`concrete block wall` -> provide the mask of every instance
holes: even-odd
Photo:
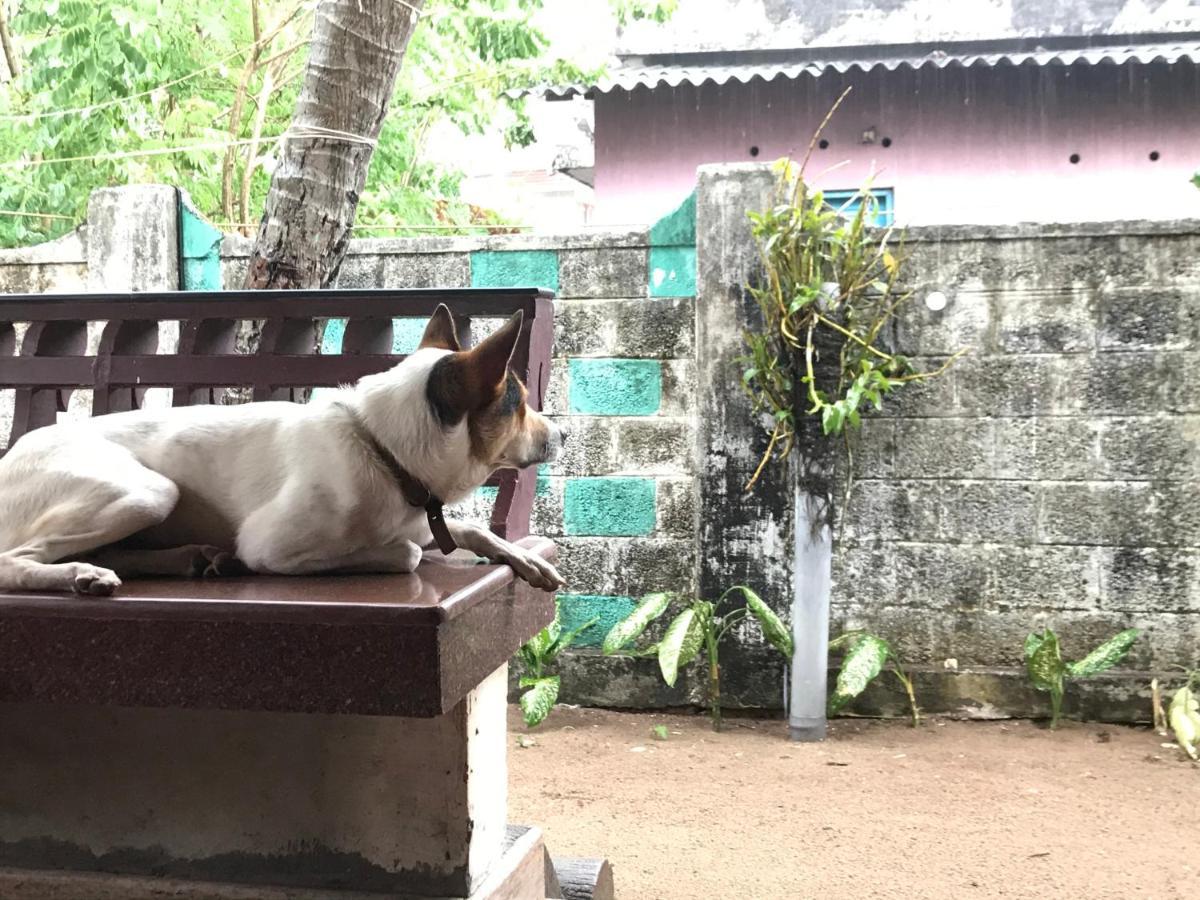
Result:
[[[899,326],[896,346],[926,366],[936,366],[949,353],[968,345],[972,351],[946,375],[887,404],[884,417],[867,421],[858,443],[857,481],[835,558],[835,614],[839,625],[872,627],[896,640],[907,660],[932,664],[954,657],[960,665],[1016,666],[1025,634],[1046,623],[1058,630],[1069,658],[1075,658],[1122,627],[1145,628],[1126,665],[1147,671],[1200,660],[1200,283],[1200,238],[1193,223],[1132,223],[1091,226],[925,229],[910,233],[910,271],[916,294]],[[931,290],[947,295],[946,309],[934,313],[922,301]]]

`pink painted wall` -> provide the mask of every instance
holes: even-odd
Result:
[[[1123,66],[971,69],[925,69],[784,80],[610,93],[596,98],[596,222],[613,225],[650,223],[679,203],[693,189],[696,167],[704,163],[770,161],[786,155],[801,157],[816,126],[846,85],[854,88],[826,131],[829,148],[815,151],[807,173],[822,188],[855,188],[875,169],[875,186],[894,188],[898,224],[1063,222],[1200,217],[1200,192],[1187,182],[1200,165],[1200,67],[1184,63]],[[876,144],[861,144],[863,130],[875,129]]]

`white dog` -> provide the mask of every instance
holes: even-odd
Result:
[[[418,350],[394,368],[306,405],[268,401],[237,406],[198,406],[119,413],[37,429],[20,438],[0,462],[0,591],[32,590],[111,595],[124,575],[216,575],[233,573],[412,572],[433,537],[446,550],[455,544],[490,559],[505,562],[533,586],[552,591],[565,583],[552,565],[479,527],[440,520],[440,501],[451,503],[470,495],[497,468],[535,465],[555,458],[567,433],[527,406],[525,388],[508,367],[523,321],[520,313],[472,349],[461,351],[449,309],[440,305],[428,324]]]

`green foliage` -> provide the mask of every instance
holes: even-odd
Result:
[[[692,597],[668,625],[660,641],[641,647],[633,646],[647,627],[665,613],[677,595],[662,593],[648,594],[628,617],[614,625],[603,642],[603,652],[607,655],[619,654],[636,656],[657,655],[663,680],[672,687],[676,684],[679,671],[706,650],[709,676],[707,700],[714,730],[721,729],[719,644],[728,631],[749,615],[758,621],[767,641],[790,662],[794,639],[787,627],[755,592],[744,586],[736,586],[726,590],[715,603]],[[745,600],[744,605],[720,612],[727,599],[735,592],[740,592]]]
[[[609,655],[625,648],[639,637],[650,623],[656,619],[666,610],[674,595],[667,593],[654,593],[645,596],[640,603],[626,618],[615,624],[605,637],[602,646],[602,653]]]
[[[914,727],[920,723],[920,716],[911,679],[905,672],[898,656],[888,642],[877,636],[861,631],[853,631],[842,635],[830,642],[830,651],[845,648],[835,688],[829,703],[830,714],[836,713],[864,691],[869,684],[882,672],[887,664],[891,661],[893,673],[904,687],[909,701],[912,723]]]
[[[560,675],[537,678],[522,678],[519,685],[523,688],[529,688],[518,699],[525,723],[529,727],[533,727],[541,723],[546,718],[556,702],[560,687]]]
[[[1061,709],[1067,679],[1086,678],[1111,668],[1123,658],[1141,634],[1139,629],[1124,630],[1097,647],[1083,659],[1073,662],[1064,662],[1057,634],[1047,627],[1043,631],[1029,634],[1024,644],[1023,653],[1029,679],[1035,689],[1050,693],[1052,710],[1051,728],[1056,728],[1061,716]]]
[[[822,192],[811,188],[803,178],[807,156],[799,168],[786,159],[778,163],[779,182],[775,199],[767,209],[749,213],[752,234],[759,247],[763,279],[746,287],[762,313],[762,328],[744,334],[747,353],[738,361],[743,365],[742,382],[756,412],[764,415],[771,440],[747,489],[753,486],[769,459],[785,457],[795,445],[798,415],[816,416],[825,435],[839,434],[859,426],[866,408],[881,409],[883,397],[907,383],[928,378],[944,371],[958,354],[934,372],[917,372],[907,358],[880,348],[884,328],[911,294],[899,288],[903,257],[894,228],[872,229],[877,205],[867,186],[860,192],[858,210],[848,216],[828,205]]]
[[[1167,715],[1172,730],[1179,745],[1192,760],[1200,761],[1197,745],[1200,744],[1200,703],[1195,688],[1200,681],[1200,669],[1188,673],[1186,684],[1177,690],[1172,698]]]
[[[527,690],[519,699],[525,723],[529,727],[535,727],[547,717],[557,699],[561,684],[560,676],[548,674],[547,670],[554,664],[560,654],[571,647],[580,635],[600,620],[596,616],[576,628],[566,632],[562,631],[558,608],[553,622],[520,647],[517,654],[517,659],[524,673],[520,680],[520,687]]]
[[[669,731],[666,725],[657,725],[652,728],[652,735],[656,740],[665,741],[669,739]]]
[[[88,195],[98,187],[143,182],[176,184],[188,189],[201,212],[216,221],[257,222],[267,192],[276,139],[290,123],[304,69],[313,5],[303,0],[257,0],[261,46],[256,57],[251,0],[217,4],[162,0],[25,0],[11,24],[17,46],[24,49],[24,71],[16,82],[0,87],[1,209],[30,215],[0,217],[0,247],[31,243],[65,234],[85,218]],[[534,139],[519,89],[546,82],[586,80],[597,75],[548,56],[548,41],[532,20],[544,0],[429,0],[408,49],[358,209],[358,233],[401,233],[401,226],[497,224],[497,217],[458,199],[461,176],[425,155],[426,137],[437,123],[449,121],[469,135],[499,123],[516,144]],[[671,4],[637,0],[612,0],[629,17],[657,16]],[[251,146],[259,100],[263,100],[261,145]],[[240,143],[231,150],[226,174],[221,164],[230,138]],[[247,188],[246,205],[241,202],[243,179]]]

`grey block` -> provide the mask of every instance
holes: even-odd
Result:
[[[644,417],[621,418],[616,425],[617,465],[624,474],[664,474],[692,473],[695,469],[696,440],[694,420],[686,418]]]
[[[664,360],[662,370],[662,395],[659,414],[663,416],[698,416],[697,401],[697,369],[695,361],[691,359]]]
[[[1094,295],[1090,290],[1050,290],[1030,294],[1007,292],[999,292],[994,299],[996,310],[996,348],[1008,353],[1076,353],[1092,351],[1096,343],[1096,315]]]
[[[383,263],[379,287],[390,288],[462,288],[471,286],[470,256],[465,252],[452,253],[388,255],[382,257]]]
[[[549,473],[556,475],[583,476],[607,475],[619,470],[621,466],[617,448],[617,434],[622,420],[610,417],[576,416],[555,416],[553,420],[571,427],[571,434],[558,460],[550,464]]]
[[[667,298],[647,299],[585,300],[559,300],[555,312],[556,328],[555,347],[559,355],[576,357],[583,356],[649,358],[691,357],[694,353],[694,302],[689,299]]]
[[[1165,549],[1142,547],[1118,547],[1099,549],[1104,579],[1103,608],[1114,611],[1139,613],[1172,612],[1200,613],[1200,552],[1193,550]],[[1200,617],[1195,624],[1200,626]]]
[[[622,247],[620,248],[566,249],[559,251],[559,295],[565,298],[621,298],[642,297],[646,295],[648,283],[648,257],[646,248]]]
[[[1194,284],[1185,288],[1166,288],[1155,286],[1144,288],[1117,288],[1101,292],[1100,303],[1099,347],[1103,350],[1200,350],[1200,296]]]
[[[656,590],[693,591],[695,586],[696,549],[694,540],[663,537],[633,538],[586,537],[566,537],[558,541],[560,570],[568,580],[569,589],[576,592],[628,596],[639,596]]]
[[[1115,546],[1166,546],[1195,547],[1200,545],[1200,494],[1192,483],[1099,482],[1082,484],[1046,483],[1040,486],[1039,540],[1044,543],[1074,543]]]
[[[694,478],[664,477],[657,480],[657,515],[656,530],[660,535],[693,539],[696,531],[696,483]]]
[[[974,291],[961,291],[948,296],[945,308],[941,310],[930,310],[923,301],[931,293],[942,288],[932,284],[916,288],[913,297],[899,309],[895,321],[896,351],[909,356],[947,356],[969,347],[976,352],[986,351],[990,346],[992,318],[990,293]]]
[[[539,478],[539,485],[531,511],[530,528],[533,534],[552,537],[558,537],[564,533],[563,514],[564,478],[551,477],[546,479]]]
[[[987,541],[1020,544],[1035,543],[1037,535],[1037,515],[1038,509],[1036,484],[1008,481],[944,481],[937,485],[938,525],[937,533],[943,540],[963,542]],[[920,490],[921,503],[931,492],[927,486]]]

